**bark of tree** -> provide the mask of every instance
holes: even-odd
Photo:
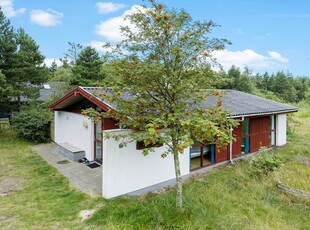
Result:
[[[175,132],[171,135],[172,139],[172,145],[173,149],[174,163],[176,179],[176,188],[177,186],[176,193],[177,191],[176,198],[176,205],[178,208],[182,208],[183,199],[182,198],[182,179],[181,175],[180,166],[179,155],[177,138],[176,133],[178,132]]]
[[[182,180],[180,168],[179,155],[178,151],[177,151],[173,154],[174,156],[174,161],[175,171],[176,179],[177,185],[176,183],[177,189],[176,201],[176,205],[178,208],[182,208]]]

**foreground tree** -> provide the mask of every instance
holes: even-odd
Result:
[[[157,143],[164,143],[167,147],[167,152],[162,153],[162,157],[173,154],[177,187],[176,205],[182,208],[182,181],[180,169],[179,154],[183,153],[184,149],[191,146],[196,141],[203,142],[207,140],[222,146],[231,140],[230,128],[235,123],[227,118],[227,114],[221,106],[220,92],[204,89],[211,88],[216,83],[212,71],[207,63],[210,59],[210,53],[214,50],[224,49],[225,40],[208,38],[208,34],[215,25],[212,21],[206,22],[193,21],[189,14],[183,10],[170,10],[163,5],[150,1],[152,8],[143,7],[137,8],[135,13],[125,18],[135,27],[122,27],[121,30],[125,38],[109,56],[109,61],[115,71],[118,86],[112,89],[111,94],[101,95],[105,100],[114,102],[118,105],[116,111],[111,110],[101,115],[116,118],[122,126],[129,127],[134,131],[130,133],[129,141],[144,141],[144,144],[151,147],[143,150],[143,154],[147,155],[153,150],[151,146]],[[199,105],[202,101],[206,100],[207,96],[217,96],[217,106],[209,109],[204,109]],[[83,111],[90,116],[95,117],[99,115],[93,110]],[[108,138],[120,138],[122,137],[109,135]],[[124,94],[131,95],[124,98]]]

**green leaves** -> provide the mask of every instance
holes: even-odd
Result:
[[[10,24],[10,20],[6,19],[2,11],[0,9],[0,70],[5,76],[6,84],[2,85],[8,87],[7,93],[2,96],[6,97],[7,101],[13,98],[17,100],[15,107],[20,107],[21,97],[26,97],[30,99],[35,99],[38,95],[39,89],[34,85],[39,85],[47,81],[48,75],[46,68],[42,65],[45,57],[39,52],[39,47],[31,37],[21,28],[16,31]]]
[[[16,131],[18,135],[26,139],[30,140],[34,142],[48,142],[50,139],[50,121],[51,123],[53,117],[51,112],[50,112],[46,109],[38,107],[33,107],[35,108],[27,108],[27,110],[25,110],[13,116],[13,121],[12,119],[13,126],[12,126],[15,131]]]
[[[214,50],[223,49],[227,40],[209,38],[209,34],[215,24],[211,22],[201,22],[193,21],[189,14],[183,10],[169,9],[163,5],[150,0],[151,8],[141,7],[136,9],[135,13],[125,16],[133,27],[121,27],[125,39],[120,43],[106,57],[110,63],[116,77],[115,87],[111,88],[110,93],[104,100],[112,101],[116,106],[115,110],[108,110],[105,114],[119,121],[122,126],[133,130],[130,134],[130,140],[143,141],[146,146],[151,146],[155,143],[163,143],[167,149],[161,156],[165,157],[169,154],[173,154],[174,158],[176,177],[178,186],[177,205],[181,208],[181,183],[182,185],[178,155],[182,153],[196,141],[203,142],[208,141],[222,146],[232,139],[230,128],[235,125],[234,121],[227,118],[227,114],[221,107],[220,98],[214,107],[207,110],[202,109],[201,105],[208,96],[212,96],[213,92],[205,90],[212,88],[217,81],[210,67],[211,60],[209,54]],[[153,148],[147,148],[142,151],[143,156],[149,154]]]
[[[134,129],[133,139],[146,140],[146,144],[157,141],[160,136],[169,149],[170,153],[177,150],[182,153],[184,148],[191,146],[194,139],[202,142],[210,140],[214,143],[225,143],[231,140],[230,128],[236,124],[227,118],[227,114],[221,107],[221,99],[217,99],[217,105],[207,111],[200,108],[200,103],[206,100],[207,96],[213,96],[212,91],[208,92],[204,89],[211,88],[217,81],[209,64],[209,55],[213,50],[222,49],[227,42],[226,40],[209,38],[209,34],[216,25],[211,21],[193,21],[189,14],[183,10],[168,9],[166,6],[150,1],[152,8],[141,7],[136,9],[136,13],[125,16],[134,27],[122,27],[123,34],[126,38],[111,52],[107,54],[107,59],[111,64],[118,81],[117,86],[111,89],[111,95],[102,99],[113,101],[117,106],[116,111],[108,111],[106,114],[120,121],[123,126]],[[163,129],[167,129],[171,132],[164,132],[157,135]],[[139,131],[144,134],[138,136]],[[130,95],[129,98],[123,95]]]
[[[70,83],[74,85],[93,86],[96,82],[101,81],[104,79],[104,75],[101,71],[101,67],[103,63],[99,56],[99,55],[95,49],[89,46],[88,46],[81,50],[81,51],[77,57],[75,64],[72,69],[72,71],[74,75],[74,77],[72,78]]]
[[[269,152],[266,148],[262,148],[256,156],[251,159],[251,165],[255,170],[256,172],[264,174],[268,174],[273,171],[283,166],[286,160],[284,156],[279,154],[280,153],[275,153]]]

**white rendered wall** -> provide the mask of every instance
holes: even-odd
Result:
[[[286,144],[286,114],[280,114],[276,115],[276,146],[281,146]]]
[[[175,174],[173,157],[170,153],[166,158],[161,158],[161,154],[166,150],[164,146],[155,149],[155,152],[151,153],[146,157],[141,154],[142,150],[136,150],[136,142],[130,143],[125,147],[120,148],[119,143],[112,139],[105,139],[103,146],[103,163],[102,167],[103,173],[103,186],[102,191],[103,197],[108,199],[111,198],[128,193],[164,182],[175,178]],[[189,148],[182,154],[180,154],[180,160],[181,176],[188,175],[190,171],[189,166]],[[111,132],[119,134],[129,132],[126,130],[110,130],[105,133],[111,133]]]
[[[85,157],[89,160],[94,160],[93,137],[94,129],[93,124],[90,119],[80,114],[73,113],[69,112],[59,111],[55,111],[55,143],[62,143],[66,142],[85,151]]]

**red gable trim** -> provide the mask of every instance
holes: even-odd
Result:
[[[78,87],[72,91],[52,104],[49,108],[51,111],[55,111],[56,110],[64,103],[77,96],[78,95],[82,96],[91,102],[96,105],[103,110],[106,111],[113,108],[108,105],[93,95],[89,93],[82,88],[80,87]]]

